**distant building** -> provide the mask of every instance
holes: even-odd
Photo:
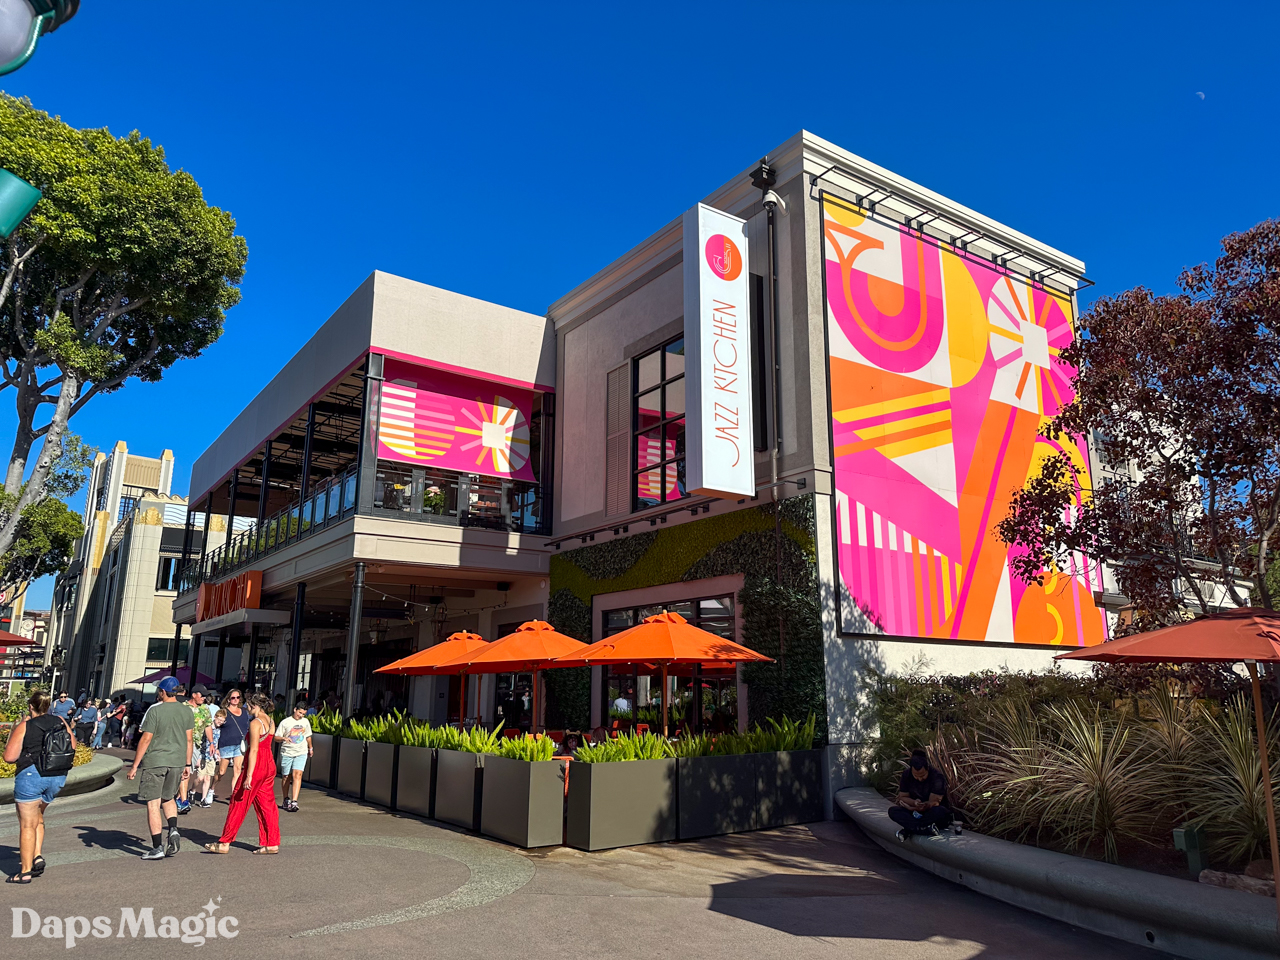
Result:
[[[130,454],[123,440],[107,455],[99,452],[92,469],[84,519],[85,533],[75,546],[72,562],[55,586],[55,644],[63,653],[57,686],[104,697],[131,690],[142,692],[139,677],[171,664],[175,639],[184,658],[189,632],[176,627],[171,611],[187,518],[187,500],[170,494],[174,460],[168,449],[157,459]],[[193,535],[198,544],[202,535],[197,529]]]

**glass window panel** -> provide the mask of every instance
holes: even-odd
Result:
[[[664,486],[665,494],[664,499],[668,501],[680,499],[685,495],[683,469],[683,460],[678,463],[670,463],[665,466],[665,473]]]
[[[659,423],[662,418],[662,410],[661,389],[656,389],[640,396],[637,401],[636,415],[636,426],[638,430],[645,430]]]
[[[662,501],[663,487],[662,469],[654,469],[638,473],[636,483],[636,498],[639,505],[643,507],[654,506]]]
[[[357,478],[356,474],[352,473],[347,476],[344,482],[343,505],[343,511],[348,512],[355,509],[356,503],[356,488]]]
[[[609,611],[605,613],[604,624],[604,634],[608,636],[634,625],[634,610],[625,610]]]
[[[670,612],[679,614],[687,620],[692,618],[694,613],[694,601],[683,601],[671,603],[664,605],[664,609]]]
[[[716,598],[706,599],[699,601],[699,612],[701,616],[716,616],[733,617],[733,600],[731,596]]]
[[[713,620],[700,622],[698,626],[702,629],[726,639],[734,640],[734,625],[732,621],[718,621]]]
[[[665,348],[665,378],[669,380],[684,373],[685,368],[684,345],[683,338],[668,344]]]
[[[667,605],[656,605],[639,608],[636,612],[637,624],[646,618],[652,616],[657,615],[663,612],[667,609]]]
[[[664,459],[678,458],[683,459],[685,454],[686,430],[686,419],[682,419],[668,423],[664,428],[665,436]]]
[[[640,358],[637,363],[637,381],[636,388],[637,392],[643,392],[658,384],[661,380],[660,359],[660,351],[655,351]]]
[[[334,485],[329,488],[328,495],[328,506],[327,517],[332,520],[339,515],[341,508],[341,489],[339,485]]]
[[[667,384],[665,389],[664,417],[669,418],[681,416],[685,413],[685,382],[682,378],[674,382]]]
[[[657,465],[670,456],[669,448],[673,448],[673,444],[663,443],[664,428],[658,428],[636,436],[636,469],[641,470]]]

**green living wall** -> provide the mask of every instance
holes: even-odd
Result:
[[[781,641],[785,644],[785,664],[751,664],[744,669],[750,721],[786,716],[801,722],[814,712],[820,737],[825,743],[826,725],[824,658],[817,583],[813,497],[808,495],[782,500],[781,577],[778,573],[778,554],[773,503],[617,538],[554,555],[551,560],[549,618],[559,631],[590,642],[592,599],[596,595],[742,573],[745,581],[738,598],[743,624],[743,644],[778,661]],[[590,718],[590,671],[585,669],[546,671],[548,726],[585,728]]]

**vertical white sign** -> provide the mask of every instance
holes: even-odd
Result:
[[[686,405],[686,487],[691,493],[725,497],[751,496],[755,493],[750,357],[748,245],[745,221],[700,203],[686,212],[683,221],[683,259]]]

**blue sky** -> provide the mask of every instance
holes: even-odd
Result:
[[[193,460],[350,292],[375,268],[536,313],[803,127],[1085,261],[1097,296],[1140,284],[1168,291],[1181,267],[1213,258],[1219,237],[1279,213],[1280,87],[1274,80],[1280,16],[1272,5],[830,3],[444,5],[145,0],[85,0],[76,19],[43,40],[34,60],[0,86],[77,126],[142,131],[201,182],[207,200],[234,213],[250,250],[242,304],[230,313],[223,338],[201,358],[175,366],[160,385],[137,384],[92,402],[72,423],[88,442],[107,450],[118,438],[144,456],[173,448],[178,466],[174,493],[185,493]],[[51,583],[35,585],[28,605],[47,606]],[[0,394],[0,435],[13,420],[8,394]]]

